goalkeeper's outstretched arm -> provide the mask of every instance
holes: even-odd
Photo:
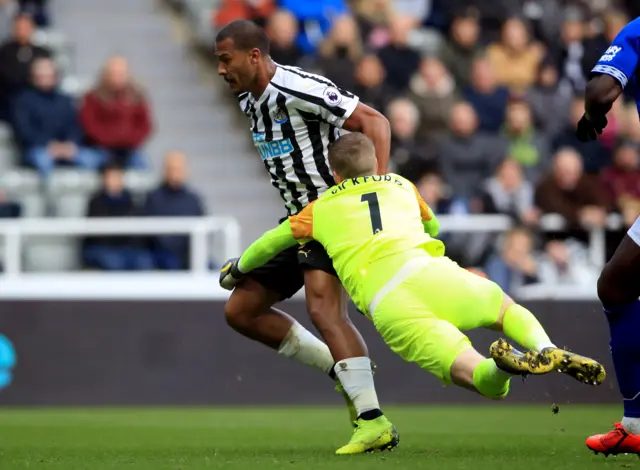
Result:
[[[242,255],[238,263],[238,268],[241,273],[247,273],[265,264],[282,251],[292,246],[295,246],[298,242],[294,236],[289,218],[277,227],[267,232],[249,246]]]

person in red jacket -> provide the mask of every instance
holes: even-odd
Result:
[[[124,58],[117,55],[107,61],[96,86],[85,95],[80,109],[80,119],[88,144],[107,156],[109,161],[131,168],[146,168],[145,160],[140,151],[152,131],[153,127],[149,104],[144,90],[130,78],[128,61]]]

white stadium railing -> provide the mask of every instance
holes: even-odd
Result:
[[[236,219],[228,217],[141,217],[113,218],[106,218],[50,219],[15,219],[0,221],[0,237],[4,238],[4,276],[19,276],[22,272],[22,256],[26,236],[63,236],[120,235],[186,235],[190,237],[191,272],[203,274],[209,270],[210,251],[209,246],[209,235],[222,234],[224,247],[217,257],[224,260],[237,254],[241,251],[239,225]]]
[[[446,215],[438,216],[442,232],[490,233],[505,232],[514,226],[513,220],[505,215]],[[612,214],[607,217],[605,227],[599,227],[586,229],[589,235],[589,250],[591,263],[595,266],[603,267],[606,261],[605,230],[619,230],[622,226],[622,218],[616,214]],[[567,227],[565,219],[557,214],[545,214],[540,221],[540,229],[545,232],[561,231]]]
[[[145,218],[46,219],[24,219],[0,221],[0,242],[4,241],[2,256],[4,272],[0,273],[0,298],[26,299],[38,298],[117,299],[214,299],[223,298],[229,295],[216,284],[217,273],[208,270],[212,253],[219,262],[240,254],[244,246],[240,240],[240,228],[237,221],[232,217],[174,218]],[[106,273],[84,272],[45,273],[25,272],[22,263],[22,254],[28,247],[26,237],[43,236],[131,235],[179,235],[189,235],[191,245],[191,270],[183,273]],[[438,217],[443,233],[461,232],[472,233],[500,233],[509,230],[514,222],[505,215],[444,215]],[[571,287],[535,286],[522,291],[523,297],[539,299],[546,298],[566,299],[571,298],[588,299],[595,298],[595,286]],[[605,227],[589,229],[589,251],[592,264],[601,268],[605,261],[605,230],[621,228],[620,216],[610,216]],[[541,230],[546,231],[562,230],[567,224],[559,215],[545,215],[541,220]],[[210,252],[210,235],[223,242],[222,248],[215,253]]]

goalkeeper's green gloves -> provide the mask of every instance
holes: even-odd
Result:
[[[219,282],[221,287],[227,290],[233,290],[237,284],[242,278],[244,274],[240,271],[239,266],[238,267],[240,258],[230,258],[221,268]]]

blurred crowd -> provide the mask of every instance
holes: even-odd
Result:
[[[594,284],[600,268],[591,261],[586,245],[588,229],[606,226],[608,213],[619,212],[627,226],[640,214],[640,123],[634,103],[617,102],[601,140],[585,145],[576,139],[574,129],[584,110],[583,94],[590,70],[621,28],[640,12],[640,2],[537,0],[262,0],[244,1],[224,0],[212,19],[216,28],[235,18],[250,18],[264,25],[272,40],[271,55],[276,62],[300,67],[325,75],[341,87],[357,92],[362,101],[384,112],[392,125],[392,168],[415,182],[426,201],[440,214],[506,214],[515,220],[518,227],[496,240],[493,236],[445,234],[450,255],[466,266],[481,266],[509,292],[528,284]],[[541,217],[550,213],[562,215],[569,224],[553,233],[540,231]],[[608,251],[618,243],[623,229],[608,231]]]
[[[450,255],[463,265],[481,267],[508,292],[533,284],[571,285],[594,283],[600,267],[591,259],[587,244],[591,228],[607,227],[608,252],[617,244],[625,227],[609,227],[610,214],[618,213],[627,227],[640,212],[640,124],[634,104],[620,100],[612,111],[606,131],[597,143],[584,144],[575,139],[574,126],[583,113],[583,94],[589,71],[621,28],[640,12],[640,2],[628,0],[210,0],[215,6],[211,20],[212,32],[235,18],[250,18],[264,26],[272,41],[272,58],[279,63],[298,66],[325,75],[341,87],[356,92],[362,101],[385,113],[392,126],[391,168],[412,180],[437,214],[505,214],[516,222],[516,228],[500,236],[457,233],[444,233]],[[60,171],[100,172],[100,182],[83,211],[88,217],[147,215],[204,215],[202,199],[187,185],[187,158],[178,151],[166,155],[163,179],[157,187],[141,195],[126,184],[128,173],[149,169],[143,147],[154,131],[153,110],[146,90],[136,80],[125,57],[109,57],[90,88],[79,92],[62,87],[65,73],[57,50],[38,35],[56,28],[45,0],[0,0],[0,120],[11,130],[15,159],[11,165],[29,168],[37,174],[40,190],[46,195]],[[186,269],[189,263],[187,237],[91,237],[83,241],[81,257],[87,267],[98,269]],[[26,211],[0,184],[0,217],[18,217]],[[568,223],[544,231],[545,214],[560,214]],[[49,216],[61,215],[53,192],[42,215]]]
[[[0,158],[16,157],[8,166],[21,166],[37,172],[40,192],[44,193],[46,204],[41,214],[36,211],[27,216],[61,216],[65,209],[59,207],[50,186],[57,172],[72,169],[82,170],[81,179],[99,173],[101,183],[96,185],[96,193],[90,196],[84,215],[91,217],[160,216],[201,216],[205,213],[201,199],[187,185],[187,164],[185,155],[172,151],[166,156],[163,180],[158,187],[138,200],[124,184],[125,171],[149,169],[142,149],[153,131],[153,117],[147,94],[144,89],[132,76],[128,62],[124,57],[115,56],[108,59],[99,73],[94,86],[77,97],[61,88],[61,76],[55,51],[36,40],[38,32],[45,33],[53,27],[46,0],[0,0],[0,119],[11,131],[11,153]],[[188,236],[158,236],[141,238],[123,237],[91,237],[84,240],[79,256],[88,268],[112,270],[188,269],[189,245]],[[15,218],[25,214],[22,205],[0,186],[0,218]]]

